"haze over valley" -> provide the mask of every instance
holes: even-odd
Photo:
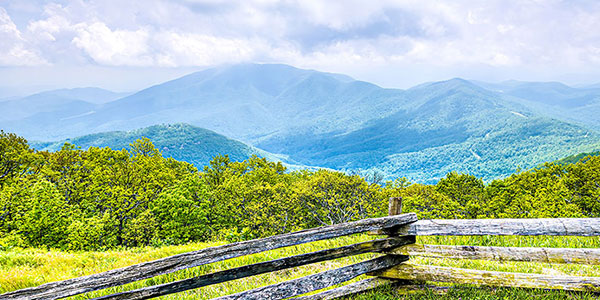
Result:
[[[126,95],[95,88],[49,91],[0,103],[0,128],[24,136],[39,150],[58,150],[66,140],[84,148],[92,146],[120,149],[142,136],[150,137],[165,154],[201,166],[206,165],[213,155],[228,154],[235,160],[242,160],[253,154],[258,154],[296,166],[311,166],[361,173],[378,172],[388,179],[404,177],[417,182],[434,182],[450,171],[465,172],[489,180],[506,176],[520,169],[530,169],[544,162],[583,152],[598,150],[600,143],[598,115],[600,111],[600,87],[573,88],[557,82],[517,82],[488,83],[457,78],[422,84],[405,90],[385,88],[344,75],[302,69],[280,64],[239,64],[207,69]]]

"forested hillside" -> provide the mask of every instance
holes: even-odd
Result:
[[[444,81],[422,84],[406,90],[384,88],[342,75],[295,68],[287,65],[269,64],[240,64],[204,70],[118,98],[116,93],[100,92],[94,89],[53,91],[2,103],[0,109],[6,111],[0,119],[0,128],[31,140],[47,142],[35,144],[36,148],[58,149],[64,140],[70,139],[83,147],[98,146],[119,150],[136,139],[158,131],[143,128],[160,124],[188,124],[209,130],[248,145],[261,156],[277,155],[277,160],[283,160],[295,165],[308,165],[352,172],[378,172],[388,179],[406,177],[415,182],[434,183],[451,171],[466,172],[489,181],[505,177],[520,169],[530,169],[544,162],[576,154],[600,150],[600,138],[596,116],[600,113],[600,89],[569,87],[560,83],[508,82],[497,84],[475,83],[457,78]],[[185,134],[173,127],[161,128],[161,137],[150,137],[163,154],[203,167],[216,153],[197,154],[203,149],[196,143],[203,135]],[[244,155],[231,153],[232,160],[245,159]],[[115,129],[132,133],[114,133]],[[189,142],[174,141],[185,137]],[[162,137],[175,136],[167,141]]]
[[[311,227],[385,215],[387,211],[387,198],[402,195],[406,212],[414,211],[422,218],[468,218],[599,217],[600,157],[596,156],[566,165],[549,163],[537,169],[521,172],[487,184],[475,176],[450,172],[435,185],[413,184],[402,178],[383,183],[376,175],[367,180],[361,177],[328,170],[286,172],[284,165],[254,156],[242,162],[233,162],[226,156],[217,156],[200,171],[191,164],[164,157],[149,139],[136,140],[127,150],[93,147],[83,150],[67,143],[57,152],[33,151],[25,140],[13,134],[0,132],[0,246],[42,246],[69,249],[102,249],[126,246],[173,244],[210,240],[216,238],[233,241],[265,236]]]
[[[564,121],[573,122],[596,129],[600,129],[600,119],[597,117],[600,112],[600,87],[597,85],[592,85],[580,88],[576,88],[568,86],[559,82],[525,82],[512,80],[496,84],[476,82],[481,86],[496,92],[506,97],[507,100],[514,102],[529,108],[537,113],[555,118]]]
[[[317,134],[306,132],[291,133],[284,137],[266,139],[257,144],[260,148],[277,153],[289,153],[292,159],[307,164],[347,170],[375,170],[384,174],[387,178],[406,177],[417,182],[434,183],[451,171],[466,172],[483,178],[487,181],[508,176],[517,170],[532,168],[543,162],[555,160],[571,154],[589,151],[600,147],[600,136],[593,130],[547,117],[541,117],[525,107],[505,100],[502,96],[460,79],[454,79],[420,86],[408,90],[405,96],[408,103],[394,113],[368,122],[361,128],[344,133],[332,132]]]
[[[581,153],[569,156],[556,161],[557,164],[571,164],[576,163],[582,160],[592,156],[600,156],[600,151],[594,151],[596,152],[582,153]]]
[[[227,155],[233,161],[243,161],[255,154],[273,160],[282,160],[282,158],[231,139],[227,138],[212,131],[185,124],[173,124],[171,125],[157,125],[141,129],[124,132],[120,131],[100,133],[83,136],[57,142],[30,142],[33,149],[45,151],[59,151],[66,142],[76,145],[84,150],[94,147],[108,147],[114,150],[131,149],[130,145],[137,140],[144,137],[150,139],[165,158],[173,158],[177,160],[187,162],[201,168],[209,163],[213,157],[220,155]]]

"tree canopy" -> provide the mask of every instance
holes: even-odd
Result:
[[[228,156],[217,156],[200,170],[190,164],[164,157],[149,139],[140,139],[131,144],[129,150],[92,147],[84,151],[68,142],[57,152],[42,152],[31,149],[24,138],[0,131],[0,247],[48,247],[77,250],[103,249],[146,245],[179,244],[195,241],[218,240],[236,241],[272,235],[307,228],[386,215],[388,197],[403,196],[404,212],[417,212],[420,218],[524,218],[547,217],[600,217],[600,156],[588,157],[574,164],[560,164],[548,163],[536,169],[522,172],[486,184],[476,176],[451,172],[434,185],[412,184],[403,178],[388,182],[330,170],[288,172],[282,164],[255,156],[240,162],[232,162]]]

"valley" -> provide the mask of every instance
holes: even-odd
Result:
[[[494,84],[456,78],[445,81],[422,84],[406,90],[384,88],[343,75],[300,69],[285,65],[263,64],[242,64],[203,70],[123,97],[107,91],[91,90],[87,96],[67,91],[42,93],[21,99],[0,103],[6,113],[0,121],[0,128],[24,136],[39,150],[57,150],[65,140],[85,148],[92,146],[120,149],[140,137],[170,136],[168,142],[160,137],[157,146],[169,156],[202,166],[217,153],[231,155],[235,161],[256,154],[302,168],[306,166],[323,167],[350,172],[382,174],[386,179],[405,177],[414,182],[433,183],[450,171],[470,173],[487,181],[504,177],[516,171],[533,168],[545,162],[576,154],[600,149],[600,138],[596,116],[600,113],[600,89],[592,87],[574,88],[558,83],[543,83],[511,81]],[[222,135],[218,141],[205,135],[204,129]],[[116,135],[127,139],[116,139],[114,131],[124,131]],[[163,124],[190,124],[169,127]],[[226,140],[233,144],[220,148]],[[36,109],[29,109],[27,105],[35,105]]]

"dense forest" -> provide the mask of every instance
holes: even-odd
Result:
[[[84,150],[67,143],[57,152],[34,151],[23,137],[1,131],[0,136],[0,247],[45,247],[72,250],[86,250],[147,245],[179,244],[195,241],[218,240],[235,241],[266,236],[311,227],[386,215],[387,199],[392,196],[403,196],[404,211],[417,213],[420,218],[483,218],[600,217],[600,156],[588,156],[572,164],[547,163],[536,169],[517,173],[503,179],[485,183],[475,176],[451,172],[433,185],[413,184],[404,179],[385,182],[375,173],[364,176],[327,170],[288,172],[283,165],[255,156],[241,162],[231,161],[228,156],[217,156],[201,170],[188,163],[164,157],[148,138],[137,140],[128,149],[118,150],[94,147]]]

